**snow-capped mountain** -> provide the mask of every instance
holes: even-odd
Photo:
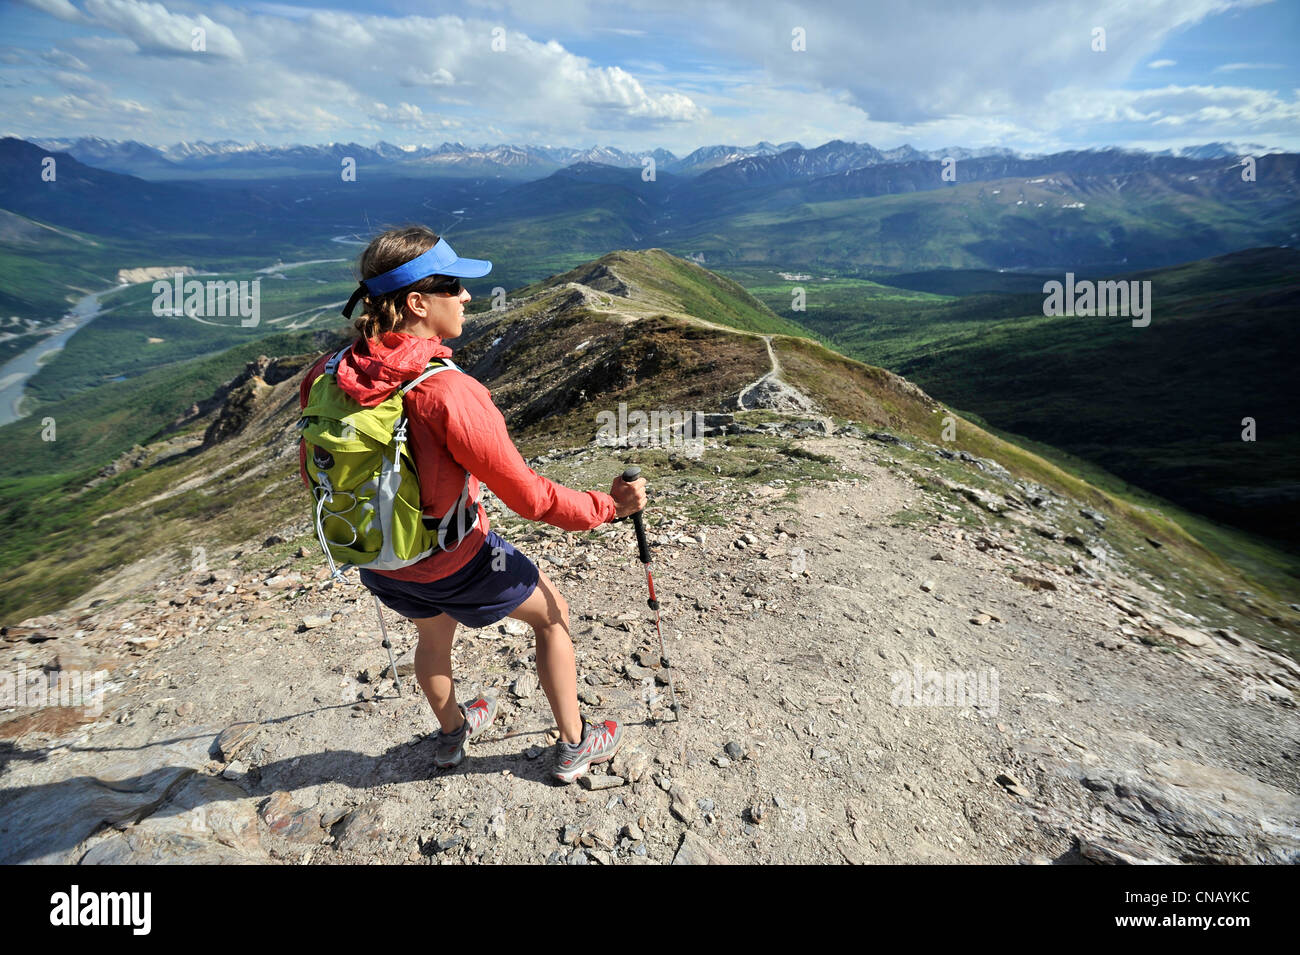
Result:
[[[717,145],[700,147],[681,159],[671,164],[671,171],[681,175],[695,175],[711,169],[754,156],[773,155],[792,148],[801,149],[801,144],[792,140],[775,146],[765,140],[751,146]]]
[[[1214,143],[1183,147],[1174,154],[1183,158],[1206,159],[1226,158],[1237,159],[1244,156],[1259,156],[1283,152],[1283,150],[1258,144],[1239,144],[1216,142]]]
[[[833,140],[808,150],[795,140],[778,144],[763,141],[747,146],[721,144],[703,146],[680,158],[664,148],[631,152],[597,144],[584,148],[551,145],[444,142],[437,144],[397,144],[381,141],[369,147],[355,143],[273,146],[257,142],[217,141],[184,141],[161,147],[138,142],[82,137],[30,139],[41,148],[67,153],[86,165],[145,178],[198,178],[253,173],[276,174],[306,174],[337,171],[342,158],[400,173],[535,179],[578,164],[596,164],[618,168],[641,168],[645,157],[653,157],[659,170],[683,177],[708,177],[710,182],[747,186],[814,178],[882,165],[951,159],[1030,159],[1039,157],[1003,147],[948,147],[923,151],[906,144],[883,150],[870,144]],[[1279,153],[1275,147],[1219,142],[1158,151],[1112,147],[1078,153],[1125,153],[1157,158],[1213,159]]]

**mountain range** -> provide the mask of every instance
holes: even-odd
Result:
[[[631,152],[597,144],[585,149],[525,144],[482,144],[473,146],[460,142],[444,142],[439,145],[397,145],[382,141],[366,147],[356,142],[278,146],[227,140],[215,142],[181,142],[168,146],[154,146],[132,141],[121,142],[94,137],[33,139],[40,147],[69,154],[87,165],[146,178],[208,177],[234,173],[285,170],[336,169],[345,155],[360,163],[403,167],[409,174],[422,171],[440,175],[498,175],[510,178],[544,175],[569,165],[592,162],[615,166],[640,168],[648,156],[661,168],[682,172],[699,171],[752,155],[764,155],[800,146],[791,142],[777,146],[764,142],[749,146],[707,146],[680,159],[665,149]]]
[[[94,166],[34,143],[0,139],[0,208],[11,214],[0,234],[0,271],[7,276],[0,302],[10,317],[46,325],[56,320],[72,299],[112,284],[119,269],[181,260],[199,270],[230,270],[251,262],[330,257],[344,250],[334,242],[370,232],[376,225],[418,221],[492,253],[495,281],[508,288],[523,285],[614,248],[662,247],[714,267],[758,266],[869,278],[887,272],[953,269],[1107,272],[1167,266],[1255,247],[1293,245],[1300,233],[1300,156],[1260,154],[1252,178],[1228,146],[1205,147],[1195,158],[1114,149],[1074,151],[1036,157],[948,150],[956,165],[839,140],[809,150],[795,144],[704,148],[647,178],[641,167],[580,159],[542,175],[469,175],[429,169],[434,159],[362,162],[356,182],[341,179],[338,162],[352,147],[335,146],[328,162],[313,148],[299,147],[291,160],[316,174],[290,176],[272,167],[222,178],[155,181]],[[199,160],[240,157],[236,144],[219,144],[223,150],[173,149]],[[474,160],[456,143],[434,152],[448,163]],[[40,172],[48,157],[57,159],[58,181],[43,182]]]
[[[521,144],[468,144],[448,141],[437,145],[397,145],[382,141],[366,147],[356,142],[276,146],[230,140],[183,142],[162,146],[92,137],[32,138],[40,148],[66,153],[90,166],[147,178],[217,177],[239,173],[321,169],[336,170],[344,155],[366,164],[401,167],[408,172],[424,171],[441,175],[501,176],[507,178],[536,177],[577,163],[595,162],[613,166],[641,168],[646,157],[652,157],[660,170],[688,176],[756,158],[782,156],[782,165],[816,175],[880,164],[949,158],[958,160],[991,157],[1025,158],[1029,155],[1002,147],[969,148],[957,146],[921,151],[907,144],[883,150],[866,143],[832,141],[810,150],[793,141],[773,144],[764,140],[749,146],[705,145],[680,158],[664,148],[631,152],[599,144],[584,148]],[[1254,144],[1212,143],[1150,153],[1155,156],[1207,159],[1268,154],[1279,150]]]

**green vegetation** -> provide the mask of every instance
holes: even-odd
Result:
[[[37,476],[73,476],[100,468],[137,444],[144,444],[165,429],[193,404],[211,397],[218,387],[240,372],[248,362],[265,353],[281,355],[316,354],[311,331],[301,331],[246,343],[211,356],[153,369],[129,380],[102,385],[89,392],[47,404],[38,415],[0,427],[0,440],[9,451],[0,461],[0,500],[10,501],[24,491],[21,481]],[[44,440],[42,419],[54,418],[54,441]]]
[[[45,340],[47,336],[42,333],[15,334],[12,338],[0,340],[0,363],[6,362]]]
[[[1152,282],[1153,311],[1150,326],[1135,328],[1128,317],[1047,317],[1042,314],[1042,294],[903,301],[868,296],[859,302],[810,295],[806,324],[833,339],[844,352],[898,372],[949,404],[974,410],[1001,429],[1057,447],[1212,520],[1296,545],[1300,526],[1300,501],[1294,493],[1300,450],[1300,428],[1293,419],[1294,373],[1286,351],[1268,344],[1289,340],[1296,296],[1300,295],[1300,251],[1266,248],[1124,278]],[[1254,418],[1259,428],[1258,441],[1242,441],[1243,417]]]
[[[337,327],[344,323],[334,303],[344,300],[355,285],[346,262],[301,266],[284,273],[288,278],[244,272],[194,277],[197,281],[247,281],[259,278],[260,320],[256,326],[244,327],[235,302],[225,308],[231,315],[198,318],[154,316],[152,282],[128,287],[104,296],[102,313],[80,331],[30,379],[24,410],[46,412],[47,406],[119,377],[133,378],[155,368],[215,353],[291,329],[303,327]]]
[[[809,335],[807,330],[795,322],[782,318],[738,283],[660,249],[612,252],[584,265],[519,290],[521,296],[571,281],[589,285],[599,291],[610,289],[611,307],[618,308],[634,305],[637,311],[649,308],[680,313],[727,327],[763,334]],[[634,296],[634,302],[627,302],[626,295]],[[626,286],[626,291],[612,286]]]
[[[164,431],[190,404],[208,397],[265,348],[278,355],[316,356],[309,331],[248,344],[208,358],[153,370],[131,381],[111,384],[46,408],[44,415],[55,419],[54,441],[43,441],[40,420],[26,419],[0,428],[0,437],[10,451],[0,463],[0,522],[23,531],[0,540],[0,616],[11,620],[67,602],[99,578],[131,560],[175,545],[189,554],[185,541],[211,519],[224,529],[195,544],[215,550],[217,540],[242,540],[256,523],[261,504],[251,505],[235,492],[224,496],[208,486],[200,493],[174,493],[182,482],[211,463],[190,449],[200,435],[194,435],[171,454],[142,469],[128,469],[87,487],[100,469],[137,444],[144,445]],[[251,475],[238,469],[218,483],[218,487]],[[168,495],[165,503],[143,505],[159,495]],[[241,515],[237,522],[227,520],[232,512]]]
[[[900,290],[908,290],[940,296],[963,296],[994,293],[1015,293],[1040,295],[1043,282],[1048,278],[1056,278],[1055,274],[1030,273],[1002,270],[955,269],[942,269],[917,272],[883,272],[877,280],[886,283],[885,287],[896,293]]]
[[[525,331],[488,383],[525,457],[590,443],[598,416],[626,400],[631,408],[721,411],[721,395],[733,395],[769,368],[759,332],[770,334],[787,382],[815,396],[838,422],[851,421],[999,462],[1013,473],[1103,514],[1109,522],[1103,538],[1138,573],[1211,623],[1236,610],[1260,622],[1258,638],[1272,640],[1269,621],[1289,620],[1287,567],[1256,541],[1160,508],[1163,503],[1046,446],[1019,447],[973,417],[952,412],[897,376],[827,349],[803,334],[780,334],[781,321],[727,280],[704,281],[702,270],[655,251],[613,253],[539,287],[586,279],[637,320],[633,335],[620,318],[571,306],[562,311],[546,296],[465,344],[460,360],[471,366],[513,322]],[[246,545],[252,528],[300,523],[306,510],[295,459],[267,446],[267,432],[241,434],[209,450],[196,450],[199,423],[168,432],[189,406],[206,398],[259,354],[309,358],[323,350],[316,331],[308,329],[249,340],[216,355],[171,361],[124,381],[98,385],[42,408],[57,424],[57,441],[43,442],[36,418],[0,430],[12,452],[0,468],[0,520],[25,530],[0,546],[0,613],[14,619],[57,606],[136,556],[162,552],[183,564],[194,547],[203,547],[215,565],[223,548]],[[678,482],[799,483],[850,476],[831,459],[779,434],[728,435],[724,446],[695,457],[673,447],[616,450],[578,466],[563,457],[540,470],[570,486],[604,488],[622,464],[635,461],[649,474]],[[947,489],[952,482],[999,492],[1005,488],[965,464],[891,444],[888,457],[937,492],[931,502],[894,520],[930,522],[947,513],[975,528],[1001,522]],[[904,303],[899,307],[951,309],[962,302],[851,279],[822,283],[828,300],[862,290],[877,303]],[[685,502],[691,521],[724,524],[730,518],[725,507]],[[130,456],[137,465],[88,485],[98,470],[138,445],[149,447]],[[679,317],[691,308],[743,334],[691,323]],[[1024,551],[1044,554],[1063,547],[1028,536]],[[737,414],[750,425],[778,417],[763,411]],[[957,430],[951,443],[942,441],[948,417]],[[1093,529],[1080,517],[1076,532],[1085,539]],[[1184,290],[1205,278],[1184,274]],[[260,553],[254,560],[276,561],[279,552]],[[329,283],[328,273],[308,272],[320,282]]]
[[[62,317],[77,299],[92,292],[111,287],[117,282],[117,270],[128,265],[137,251],[133,242],[92,237],[68,229],[55,229],[0,209],[0,316],[4,319],[14,316],[47,325]]]
[[[1096,464],[1065,451],[1023,436],[993,428],[975,414],[959,412],[965,417],[996,436],[1050,461],[1109,494],[1145,511],[1158,512],[1174,522],[1221,559],[1280,596],[1294,592],[1300,579],[1300,554],[1278,548],[1275,541],[1215,522],[1185,509],[1105,470]]]
[[[697,318],[740,330],[768,334],[807,335],[806,331],[796,323],[782,319],[740,285],[693,263],[687,262],[660,249],[651,249],[633,254],[615,253],[609,263],[643,295],[660,295],[677,303],[679,310]],[[605,265],[606,259],[597,262]]]
[[[77,299],[92,292],[115,287],[119,269],[186,266],[202,270],[245,273],[266,266],[273,256],[233,237],[175,234],[159,239],[87,232],[51,225],[0,208],[0,320],[15,316],[48,325],[62,317]],[[300,260],[356,255],[350,247],[288,235],[275,248],[285,258]],[[146,293],[151,285],[142,286]]]
[[[914,271],[918,269],[980,269],[1011,265],[1027,269],[1062,269],[1064,263],[1082,263],[1079,271],[1131,261],[1164,265],[1219,254],[1226,250],[1285,241],[1296,228],[1295,203],[1273,202],[1263,196],[1203,188],[1193,195],[1154,176],[1137,188],[1105,180],[1085,190],[1066,180],[1036,182],[1017,177],[955,184],[945,189],[825,199],[834,186],[826,181],[800,182],[702,198],[705,204],[661,243],[680,254],[702,253],[709,269],[774,264],[784,270],[834,269],[841,275],[868,268]]]

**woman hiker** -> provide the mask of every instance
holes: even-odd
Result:
[[[611,759],[621,743],[622,725],[612,718],[593,723],[580,715],[567,601],[533,562],[492,530],[479,499],[479,481],[485,484],[516,514],[572,531],[589,530],[642,509],[646,504],[645,481],[614,480],[610,493],[573,490],[537,474],[523,461],[487,388],[465,372],[447,371],[432,375],[407,394],[404,402],[426,523],[457,511],[464,536],[411,566],[391,571],[360,570],[361,581],[384,605],[414,622],[420,638],[414,656],[415,674],[440,724],[434,755],[437,767],[454,767],[464,759],[466,742],[483,731],[495,717],[496,699],[489,694],[464,704],[456,701],[450,654],[458,622],[477,629],[509,616],[534,627],[538,676],[559,728],[553,776],[571,783],[593,764]],[[370,243],[360,258],[361,283],[344,313],[348,318],[359,300],[364,311],[353,323],[360,335],[336,366],[336,384],[366,407],[374,406],[425,370],[431,358],[453,355],[443,342],[461,335],[465,304],[471,297],[458,279],[484,276],[491,270],[491,262],[458,257],[446,241],[426,228],[417,226],[383,232]],[[312,384],[331,356],[326,354],[309,370],[299,392],[303,408]],[[305,467],[305,447],[299,447],[303,481],[310,486]]]

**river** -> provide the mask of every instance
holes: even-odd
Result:
[[[62,349],[69,338],[101,313],[100,297],[125,286],[120,285],[84,296],[73,307],[54,327],[55,331],[43,341],[14,357],[0,367],[0,425],[7,424],[19,419],[18,406],[22,398],[27,380],[38,370],[42,361]]]
[[[11,423],[25,416],[18,411],[27,381],[38,371],[43,361],[63,348],[71,336],[101,314],[100,297],[129,285],[120,284],[82,297],[63,318],[53,326],[54,331],[45,340],[16,356],[0,366],[0,425]],[[347,261],[346,259],[317,259],[286,263],[278,263],[255,271],[262,274],[272,273],[307,265]],[[334,237],[334,242],[349,243],[349,236]]]

